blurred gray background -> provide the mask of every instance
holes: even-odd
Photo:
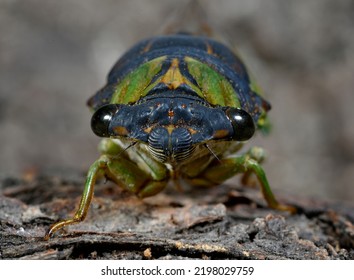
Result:
[[[274,131],[267,137],[258,137],[249,143],[263,146],[269,153],[264,166],[274,189],[298,195],[343,200],[353,202],[354,190],[354,0],[302,0],[294,1],[272,0],[225,0],[213,1],[201,1],[209,17],[223,33],[228,34],[246,63],[264,90],[273,107],[270,113]],[[57,1],[33,0],[22,1],[0,0],[0,176],[22,176],[32,170],[39,172],[83,172],[99,156],[96,148],[99,141],[90,130],[90,113],[85,104],[87,99],[104,85],[106,75],[119,56],[133,44],[143,38],[155,34],[165,20],[185,1],[139,0],[120,1],[106,0]]]

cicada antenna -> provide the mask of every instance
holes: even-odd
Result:
[[[215,153],[208,145],[207,143],[204,143],[204,145],[208,150],[214,157],[215,158],[219,161],[217,162],[221,162],[221,161],[217,155]]]
[[[137,141],[132,141],[129,145],[122,150],[116,155],[113,157],[118,158],[120,156],[129,149],[134,146],[139,142]]]
[[[128,149],[136,145],[138,141],[134,141],[132,142],[123,150],[122,150],[120,154],[127,151]]]

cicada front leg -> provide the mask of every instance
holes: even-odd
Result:
[[[259,162],[263,160],[264,156],[263,149],[256,147],[249,149],[249,151],[243,155],[235,156],[229,156],[215,160],[204,171],[194,178],[189,179],[192,184],[201,185],[217,185],[238,174],[245,174],[246,178],[253,174],[255,174],[260,184],[262,193],[269,207],[275,209],[283,211],[287,211],[294,214],[297,211],[295,207],[279,203],[275,197],[272,191],[265,173]]]
[[[154,195],[164,189],[168,181],[168,173],[165,167],[161,164],[151,159],[145,157],[148,155],[140,154],[140,156],[146,164],[146,169],[142,170],[136,163],[126,156],[118,156],[122,152],[119,146],[114,144],[112,140],[104,140],[100,147],[103,153],[103,155],[96,161],[92,165],[89,169],[84,189],[78,209],[72,218],[67,219],[57,222],[50,227],[45,236],[47,241],[55,232],[64,227],[73,224],[78,223],[84,220],[88,212],[93,196],[95,184],[98,178],[103,176],[111,180],[126,190],[133,193],[142,198]]]

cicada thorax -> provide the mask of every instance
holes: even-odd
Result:
[[[269,104],[258,94],[251,90],[250,79],[245,66],[239,58],[225,46],[209,38],[180,34],[165,36],[159,36],[147,39],[139,43],[132,48],[117,62],[108,75],[107,85],[89,100],[88,104],[95,110],[102,106],[110,103],[127,104],[135,103],[148,94],[154,93],[156,88],[159,88],[161,83],[173,89],[186,85],[192,88],[195,93],[213,106],[230,106],[244,109],[251,114],[256,123],[261,114],[270,108]]]

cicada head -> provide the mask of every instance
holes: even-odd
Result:
[[[244,110],[239,108],[216,106],[212,106],[196,96],[184,94],[180,92],[168,92],[149,98],[148,96],[137,103],[132,105],[114,104],[109,104],[102,107],[97,110],[92,117],[91,126],[95,134],[101,137],[111,137],[115,138],[124,137],[129,138],[133,141],[137,141],[145,143],[152,156],[161,162],[176,163],[182,162],[192,155],[197,145],[204,144],[211,140],[236,141],[245,141],[252,137],[255,131],[255,125],[251,115]]]

